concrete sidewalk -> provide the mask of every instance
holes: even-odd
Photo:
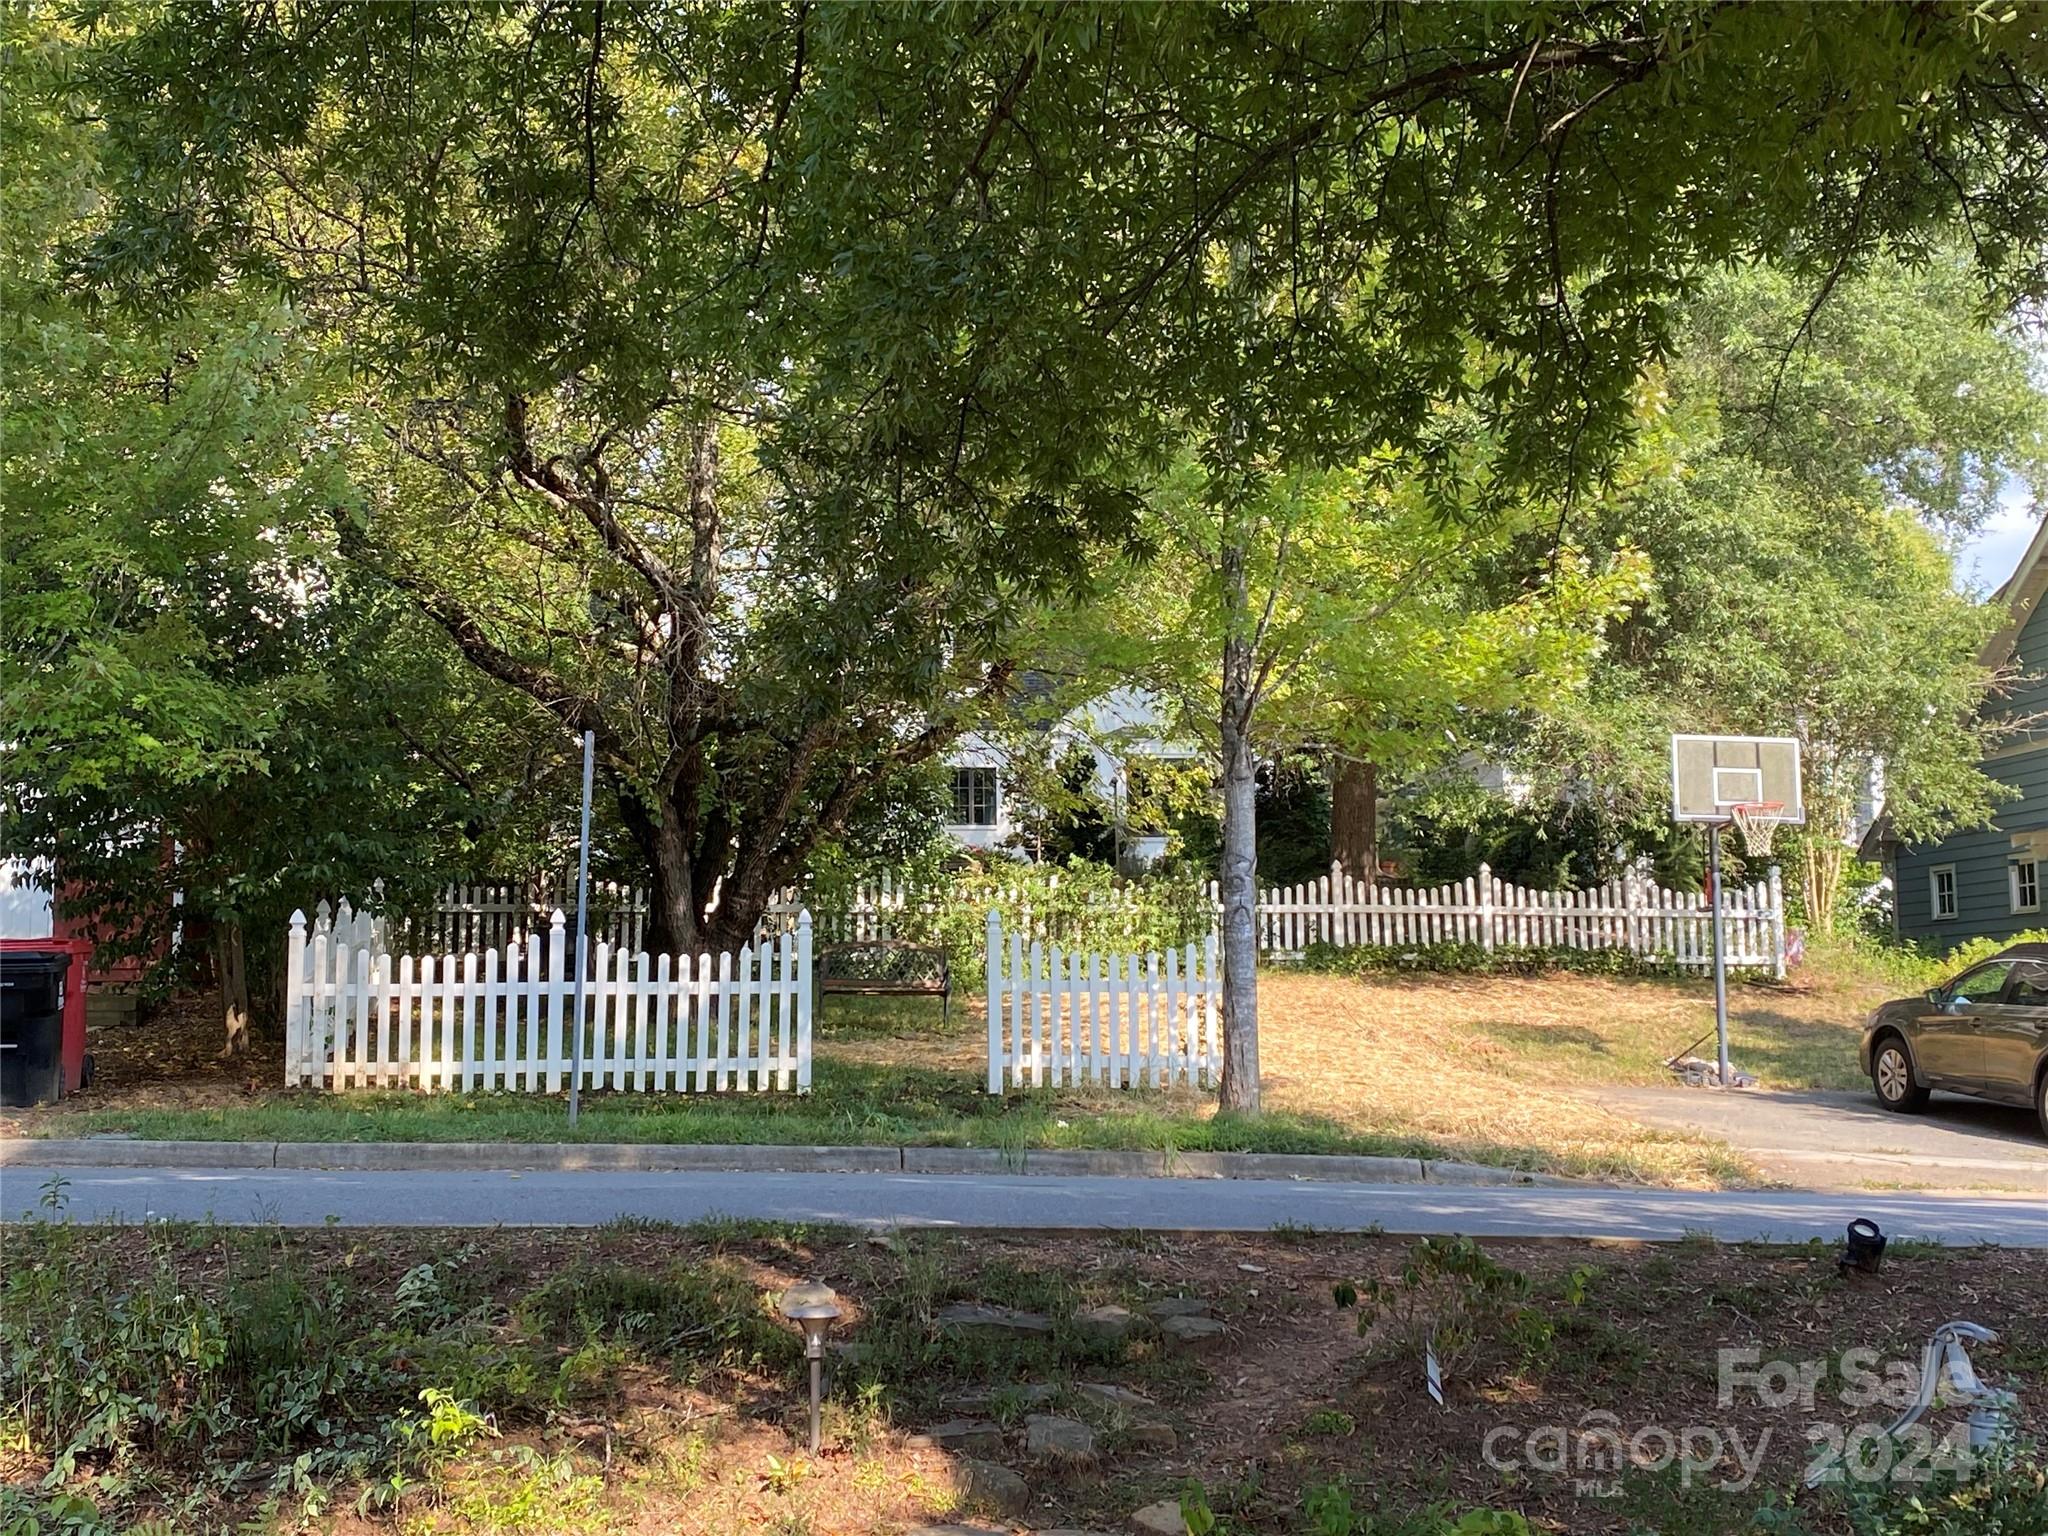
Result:
[[[387,1172],[266,1169],[139,1169],[73,1167],[5,1170],[0,1183],[0,1214],[11,1220],[40,1220],[45,1186],[69,1220],[131,1222],[168,1219],[293,1226],[589,1226],[624,1217],[687,1222],[717,1216],[869,1227],[1193,1231],[1265,1231],[1284,1225],[1329,1230],[1668,1241],[1703,1233],[1721,1240],[1838,1241],[1851,1218],[1869,1216],[1894,1236],[2048,1249],[2048,1202],[1944,1196],[1830,1196],[1799,1192],[1696,1192],[1591,1188],[1466,1188],[1294,1181],[815,1173],[587,1172]]]
[[[1826,1190],[1912,1189],[2030,1193],[2048,1200],[2048,1142],[2039,1135],[2033,1111],[1937,1092],[1923,1113],[1907,1116],[1883,1110],[1869,1092],[1818,1091],[1784,1092],[1617,1086],[1585,1088],[1585,1097],[1649,1125],[1710,1135],[1752,1158],[1770,1177],[1799,1188]]]
[[[1450,1161],[1404,1157],[1224,1152],[883,1146],[823,1146],[618,1143],[170,1141],[108,1136],[79,1139],[0,1139],[0,1168],[97,1167],[342,1170],[400,1172],[454,1171],[847,1173],[972,1174],[1083,1177],[1300,1180],[1343,1182],[1526,1186],[1584,1183],[1554,1175]]]

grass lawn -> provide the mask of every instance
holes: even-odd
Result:
[[[1247,1536],[1446,1536],[1471,1533],[1849,1536],[2048,1530],[2039,1441],[2048,1428],[2048,1274],[2032,1255],[1896,1245],[1879,1277],[1843,1279],[1827,1250],[1490,1242],[1480,1247],[1300,1233],[1224,1236],[921,1234],[889,1239],[817,1227],[620,1225],[588,1231],[264,1231],[200,1227],[11,1229],[0,1291],[0,1530],[455,1536],[890,1535],[943,1519],[1005,1529],[1127,1531],[1132,1512],[1163,1499],[1214,1513],[1217,1532]],[[2003,1335],[1972,1353],[1981,1373],[2019,1393],[2020,1456],[1959,1491],[1952,1479],[1801,1492],[1811,1439],[1891,1416],[1851,1398],[1848,1349],[1870,1349],[1876,1370],[1915,1359],[1930,1327],[1962,1310]],[[825,1280],[841,1298],[819,1456],[805,1445],[805,1361],[772,1299],[797,1278]],[[1723,1348],[1811,1367],[1812,1399],[1723,1390],[1715,1361]],[[1546,1445],[1601,1455],[1601,1424],[1654,1464],[1658,1429],[1691,1436],[1692,1468],[1546,1464]],[[946,1308],[963,1302],[1028,1309],[1037,1319],[1004,1332],[949,1323]],[[1445,1374],[1441,1407],[1425,1395],[1419,1354],[1432,1324]],[[1179,1341],[1157,1319],[1174,1306],[1219,1326]],[[1930,1418],[1935,1438],[1956,1426],[1952,1408]]]
[[[1509,978],[1425,976],[1377,979],[1271,971],[1261,978],[1266,1113],[1254,1119],[1219,1115],[1204,1095],[1044,1091],[994,1098],[984,1092],[985,1036],[978,1000],[968,998],[945,1026],[931,1000],[833,999],[820,1021],[810,1096],[587,1094],[578,1140],[710,1143],[893,1144],[1365,1153],[1433,1155],[1574,1175],[1702,1186],[1746,1183],[1756,1170],[1721,1142],[1643,1126],[1576,1091],[1589,1083],[1668,1083],[1662,1062],[1713,1029],[1707,982],[1565,976]],[[103,1031],[93,1042],[102,1070],[95,1090],[58,1106],[6,1113],[0,1131],[37,1136],[123,1133],[152,1138],[326,1140],[569,1140],[559,1097],[284,1092],[275,1054],[226,1067],[212,1059],[212,1033],[203,1013],[189,1011],[138,1029]],[[1850,966],[1822,961],[1785,986],[1738,984],[1730,990],[1735,1059],[1773,1086],[1855,1086],[1859,1020],[1886,987]]]

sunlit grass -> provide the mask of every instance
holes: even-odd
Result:
[[[985,1091],[986,1034],[978,997],[955,997],[949,1020],[934,999],[831,998],[819,1019],[812,1093],[586,1094],[572,1133],[562,1095],[283,1092],[194,1108],[154,1101],[24,1117],[31,1135],[122,1133],[148,1138],[320,1141],[593,1142],[987,1147],[1018,1153],[1053,1148],[1180,1152],[1228,1151],[1432,1156],[1576,1176],[1704,1186],[1752,1181],[1756,1169],[1719,1141],[1647,1127],[1595,1102],[1599,1085],[1670,1083],[1664,1061],[1712,1032],[1712,991],[1706,982],[1580,976],[1372,978],[1273,972],[1262,977],[1264,1113],[1254,1118],[1218,1114],[1212,1095],[1185,1091]],[[1897,986],[1852,955],[1823,950],[1786,985],[1735,984],[1729,998],[1736,1060],[1776,1087],[1858,1087],[1857,1031],[1865,1011]]]

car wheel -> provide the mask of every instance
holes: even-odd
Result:
[[[2035,1093],[2035,1105],[2040,1129],[2043,1136],[2048,1138],[2048,1071],[2044,1071],[2037,1081]]]
[[[1910,1059],[1902,1041],[1896,1035],[1887,1035],[1878,1041],[1872,1055],[1871,1077],[1880,1103],[1885,1109],[1902,1113],[1916,1112],[1924,1107],[1929,1097],[1929,1091],[1915,1082]]]

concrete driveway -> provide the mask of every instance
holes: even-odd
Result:
[[[1586,1094],[1606,1106],[1649,1125],[1708,1134],[1748,1154],[1774,1178],[1798,1187],[1827,1190],[1908,1189],[1987,1190],[2048,1195],[2048,1148],[2031,1111],[1937,1092],[1921,1115],[1901,1115],[1882,1110],[1870,1092],[1838,1091],[1783,1092],[1616,1086],[1587,1088]]]

